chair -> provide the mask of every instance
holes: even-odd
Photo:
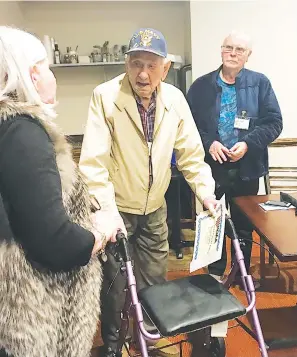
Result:
[[[281,167],[277,166],[273,166],[269,168],[269,172],[264,178],[264,182],[266,194],[278,193],[281,191],[297,191],[297,167],[287,167],[285,166]]]
[[[273,157],[273,165],[271,165],[271,160],[269,160],[270,164],[269,170],[269,174],[264,177],[264,182],[266,190],[266,194],[277,193],[281,191],[297,191],[297,166],[291,166],[291,159],[297,155],[297,138],[280,138],[277,139],[269,145],[269,154],[270,158]]]
[[[182,228],[189,228],[194,229],[195,225],[196,216],[195,207],[195,197],[191,190],[191,194],[191,217],[187,219],[181,217],[181,186],[184,179],[182,173],[174,166],[171,167],[172,173],[171,181],[169,189],[170,189],[174,192],[173,197],[171,204],[172,212],[171,217],[172,215],[171,231],[170,244],[171,248],[175,251],[177,259],[183,259],[183,253],[182,248],[187,247],[193,247],[195,242],[182,240]]]

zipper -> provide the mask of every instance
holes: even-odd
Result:
[[[153,183],[153,174],[152,157],[152,143],[148,142],[149,154],[149,191]]]
[[[152,156],[152,142],[147,142],[148,149],[149,153],[149,179],[148,188],[147,197],[146,201],[145,208],[143,215],[145,215],[147,209],[149,194],[151,188],[153,183],[153,173]]]

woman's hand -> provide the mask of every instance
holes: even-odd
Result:
[[[104,235],[96,230],[94,228],[92,231],[93,235],[94,233],[95,239],[95,240],[92,252],[92,256],[96,255],[99,252],[103,250],[106,244],[106,240]]]
[[[111,210],[99,210],[94,213],[92,217],[93,225],[96,230],[104,235],[106,243],[105,244],[109,241],[116,242],[116,235],[120,229],[127,236],[127,232],[122,218],[119,213]]]

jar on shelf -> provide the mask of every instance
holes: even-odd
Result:
[[[70,63],[78,63],[78,56],[76,51],[70,51],[69,54],[70,59]]]
[[[72,48],[68,47],[66,49],[67,52],[64,54],[63,63],[69,64],[70,62],[71,64],[70,59],[70,55],[69,53],[71,49]]]
[[[91,54],[92,58],[92,61],[95,62],[102,62],[103,58],[102,57],[102,50],[100,46],[96,45],[94,47],[93,45],[93,50]]]

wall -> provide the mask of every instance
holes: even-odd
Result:
[[[78,44],[80,54],[89,54],[92,50],[92,46],[96,44],[102,45],[104,41],[109,40],[111,45],[118,44],[127,44],[131,35],[136,28],[148,26],[155,28],[163,32],[168,42],[168,51],[172,53],[190,56],[190,42],[185,33],[185,26],[190,24],[189,3],[181,1],[142,1],[138,2],[118,1],[102,1],[90,2],[86,1],[58,2],[24,2],[22,5],[26,26],[40,36],[47,34],[56,38],[62,51],[65,52],[67,46],[76,47]],[[87,117],[87,110],[92,90],[99,84],[123,72],[124,66],[111,66],[104,69],[100,67],[86,68],[58,68],[54,70],[58,81],[58,96],[59,104],[58,108],[59,116],[57,120],[67,134],[81,134]]]
[[[279,101],[282,110],[284,121],[284,129],[281,137],[297,137],[296,112],[297,74],[297,48],[296,44],[297,32],[297,2],[293,0],[261,1],[191,1],[191,21],[192,51],[193,79],[218,67],[220,63],[220,49],[224,36],[234,29],[240,29],[250,34],[254,41],[253,52],[247,65],[248,68],[265,73],[271,81]]]
[[[9,1],[0,1],[0,25],[6,25],[18,27],[23,27],[24,23],[24,19],[22,10],[19,2]]]
[[[185,1],[184,4],[184,48],[185,60],[185,64],[190,64],[192,63],[192,59],[191,34],[191,13],[190,15],[191,7],[190,9],[191,4],[190,1]]]

